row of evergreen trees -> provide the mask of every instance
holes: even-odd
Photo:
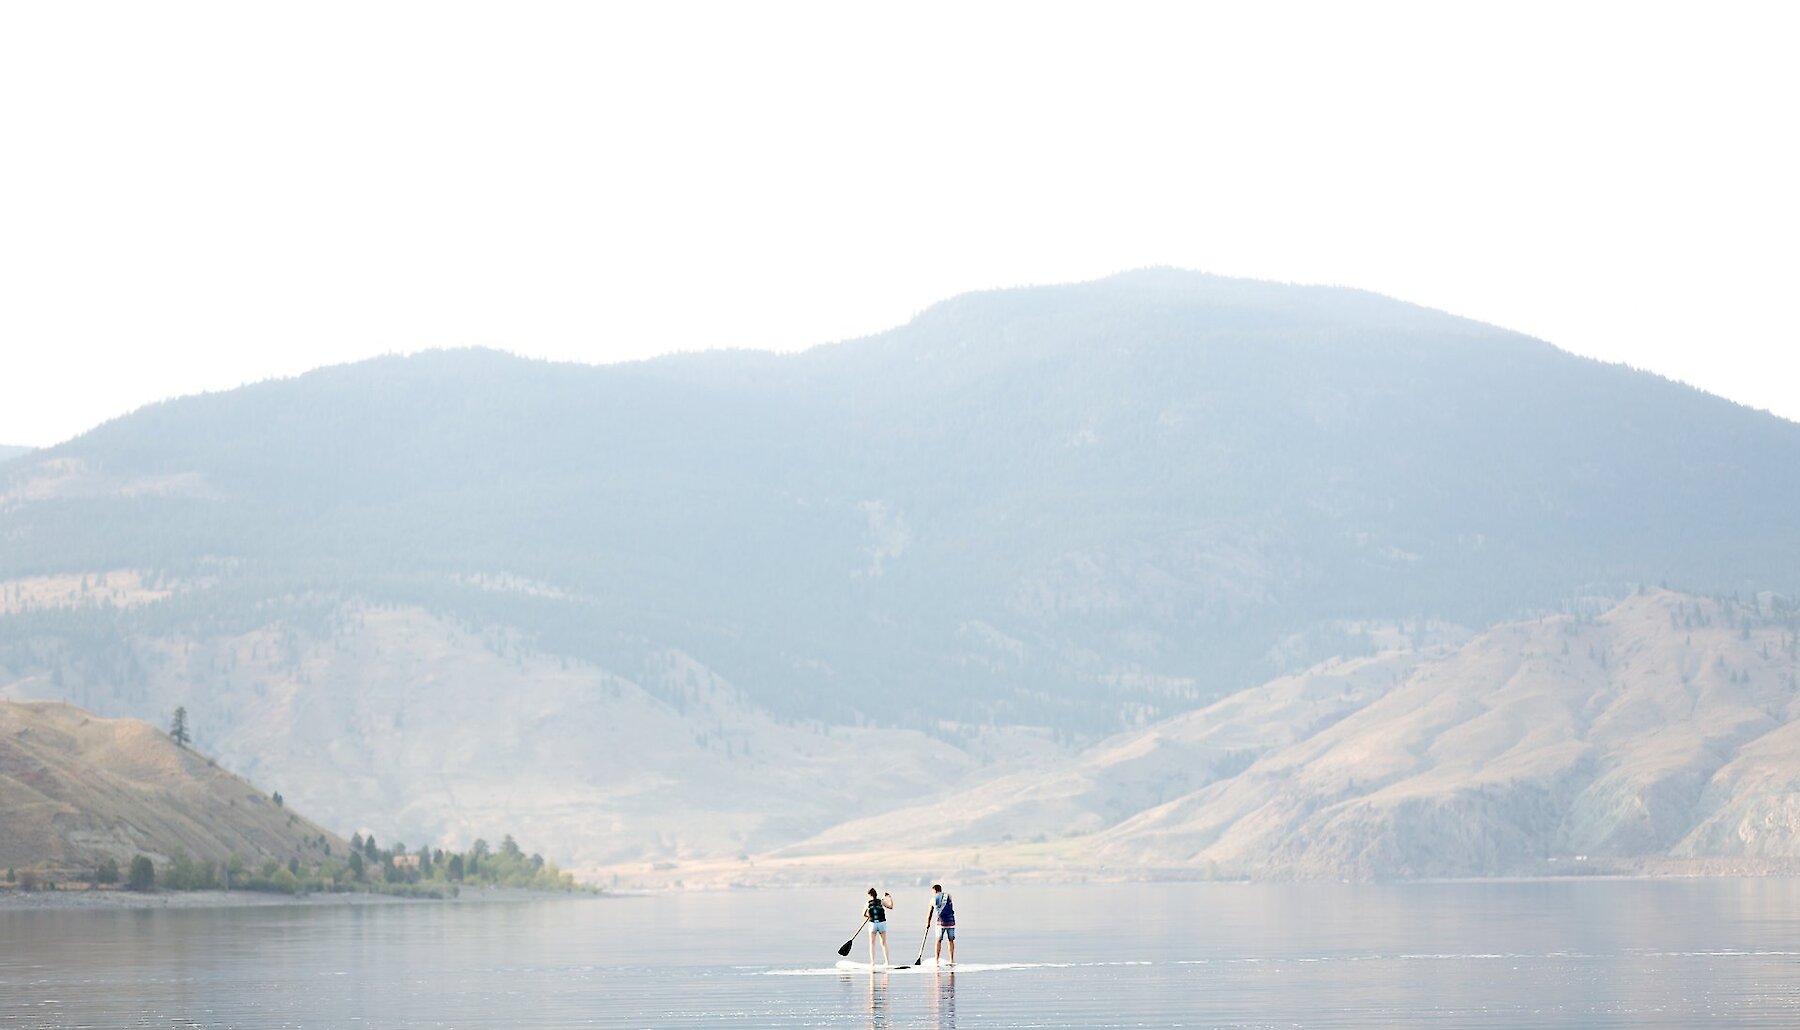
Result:
[[[389,849],[380,848],[373,835],[366,837],[354,833],[345,868],[364,881],[379,877],[383,883],[502,886],[550,890],[570,890],[577,886],[573,878],[537,853],[527,855],[510,834],[505,835],[498,849],[492,849],[485,839],[478,839],[465,851],[424,848],[409,852],[405,844],[399,842]]]
[[[425,848],[410,853],[404,844],[385,849],[378,846],[373,836],[365,838],[359,834],[352,837],[352,849],[340,863],[334,856],[310,864],[291,857],[285,864],[271,857],[252,867],[234,853],[222,862],[195,858],[180,850],[159,870],[145,854],[135,857],[123,877],[130,890],[242,890],[290,893],[367,891],[412,896],[437,897],[453,896],[461,885],[496,886],[562,891],[582,889],[572,876],[537,854],[526,855],[509,833],[496,851],[480,838],[464,852]],[[122,876],[118,864],[111,858],[101,861],[89,879],[102,886],[118,883]]]

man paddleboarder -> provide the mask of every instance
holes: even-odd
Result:
[[[940,929],[935,956],[941,965],[944,942],[948,939],[950,946],[950,964],[955,965],[955,914],[951,896],[943,890],[941,884],[933,884],[934,897],[932,902],[933,910],[931,918]]]

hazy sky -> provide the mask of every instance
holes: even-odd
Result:
[[[934,301],[969,289],[1092,278],[1137,266],[1172,265],[1232,275],[1359,286],[1527,332],[1579,353],[1634,364],[1800,420],[1800,359],[1793,299],[1800,276],[1797,20],[1783,5],[1385,4],[420,4],[19,2],[0,5],[0,443],[51,444],[150,401],[388,352],[474,344],[595,363],[714,346],[792,349],[891,327]]]

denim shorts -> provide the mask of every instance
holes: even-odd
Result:
[[[939,941],[947,939],[953,942],[956,938],[956,928],[953,926],[941,926]]]
[[[886,935],[887,929],[885,921],[876,921],[871,923],[871,932]]]

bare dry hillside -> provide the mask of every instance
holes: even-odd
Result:
[[[1800,818],[1793,801],[1800,788],[1800,661],[1791,617],[1757,606],[1656,591],[1633,597],[1598,618],[1562,617],[1498,626],[1452,654],[1428,663],[1373,703],[1303,741],[1265,756],[1238,775],[1132,817],[1095,838],[1093,854],[1106,860],[1168,866],[1208,863],[1237,873],[1277,876],[1434,876],[1546,871],[1551,865],[1639,858],[1800,857]]]
[[[1397,651],[1364,658],[1335,660],[1142,730],[1122,734],[1082,753],[1076,760],[1048,771],[1041,768],[1001,777],[952,795],[849,822],[775,853],[777,857],[819,856],[844,851],[878,850],[883,842],[901,841],[916,847],[1063,840],[1103,831],[1138,813],[1239,774],[1260,757],[1301,741],[1377,699],[1425,659],[1418,653]]]
[[[294,857],[309,862],[323,859],[327,845],[340,856],[349,849],[346,841],[275,803],[270,795],[192,750],[181,748],[157,728],[138,720],[100,718],[61,702],[0,702],[0,865],[86,871],[108,856],[124,864],[140,852],[160,861],[181,850],[196,858],[220,860],[234,853],[247,860]]]
[[[1500,625],[1460,645],[1327,663],[1107,742],[1054,770],[1014,775],[904,809],[840,826],[758,859],[762,877],[798,881],[832,878],[858,868],[927,875],[1076,877],[1206,876],[1374,878],[1569,873],[1609,868],[1751,869],[1800,859],[1800,626],[1790,608],[1771,599],[1738,602],[1647,590],[1595,616],[1559,616]]]
[[[506,630],[475,631],[417,609],[346,604],[334,608],[323,633],[267,625],[211,641],[174,637],[137,642],[145,709],[188,708],[198,746],[331,825],[375,834],[382,841],[459,846],[511,832],[527,835],[583,872],[633,859],[656,864],[697,857],[730,858],[787,843],[852,817],[987,780],[999,772],[1047,762],[1064,754],[1041,730],[981,727],[935,737],[911,730],[785,722],[759,708],[709,668],[682,652],[662,652],[637,678],[534,650]],[[58,688],[45,679],[0,684],[0,695],[41,696]],[[665,685],[659,696],[642,685],[650,677]]]

